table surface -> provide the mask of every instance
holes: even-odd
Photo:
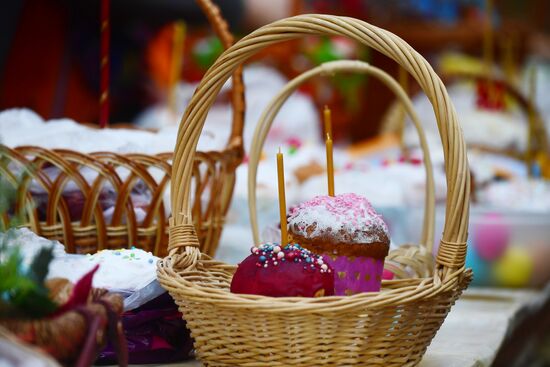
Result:
[[[489,366],[495,357],[497,352],[509,329],[512,321],[520,309],[539,303],[542,298],[549,296],[547,291],[496,289],[471,287],[467,290],[454,306],[431,344],[419,367],[472,367]],[[176,367],[197,367],[202,366],[200,362],[194,360],[176,364],[166,365]]]

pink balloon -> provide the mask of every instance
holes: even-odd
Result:
[[[495,213],[491,213],[481,218],[481,222],[475,226],[473,235],[474,247],[479,257],[487,261],[492,261],[497,259],[503,255],[508,245],[510,235],[510,231],[507,224],[505,224],[501,215]]]

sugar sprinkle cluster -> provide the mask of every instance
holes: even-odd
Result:
[[[308,270],[313,271],[317,270],[322,273],[330,273],[333,271],[325,262],[321,255],[317,255],[297,244],[290,244],[283,248],[279,244],[273,243],[266,243],[256,247],[252,247],[250,252],[258,257],[258,261],[256,262],[256,266],[266,268],[269,266],[277,266],[283,262],[287,262],[302,263],[304,270]]]
[[[388,235],[388,227],[366,198],[352,193],[348,193],[335,196],[318,196],[291,209],[288,219],[289,227],[296,234],[309,238],[329,234],[334,238],[353,243],[371,243],[381,241],[380,234]]]

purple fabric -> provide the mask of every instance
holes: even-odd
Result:
[[[164,294],[136,309],[122,314],[122,321],[128,346],[129,364],[152,364],[171,363],[185,360],[192,357],[193,341],[183,319],[174,302],[168,293]],[[116,363],[116,352],[110,343],[100,354],[96,364],[101,365],[107,365]]]
[[[331,265],[335,272],[335,295],[348,295],[365,292],[376,292],[380,291],[382,274],[384,266],[384,259],[377,259],[369,257],[352,257],[340,256],[333,258],[328,255],[324,255],[326,262]]]

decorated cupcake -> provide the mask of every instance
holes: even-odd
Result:
[[[336,273],[335,278],[335,295],[349,295],[362,292],[379,291],[384,265],[384,258],[388,255],[390,241],[387,226],[371,205],[367,199],[355,194],[343,194],[334,196],[318,196],[293,208],[288,218],[288,232],[291,240],[316,253],[324,255],[326,260]]]
[[[251,254],[239,264],[232,280],[230,290],[234,293],[259,295],[275,297],[312,297],[329,296],[334,294],[334,284],[335,280],[334,273],[330,265],[326,264],[325,260],[322,256],[316,255],[297,244],[292,244],[282,248],[277,244],[266,243],[258,247],[252,247]]]

